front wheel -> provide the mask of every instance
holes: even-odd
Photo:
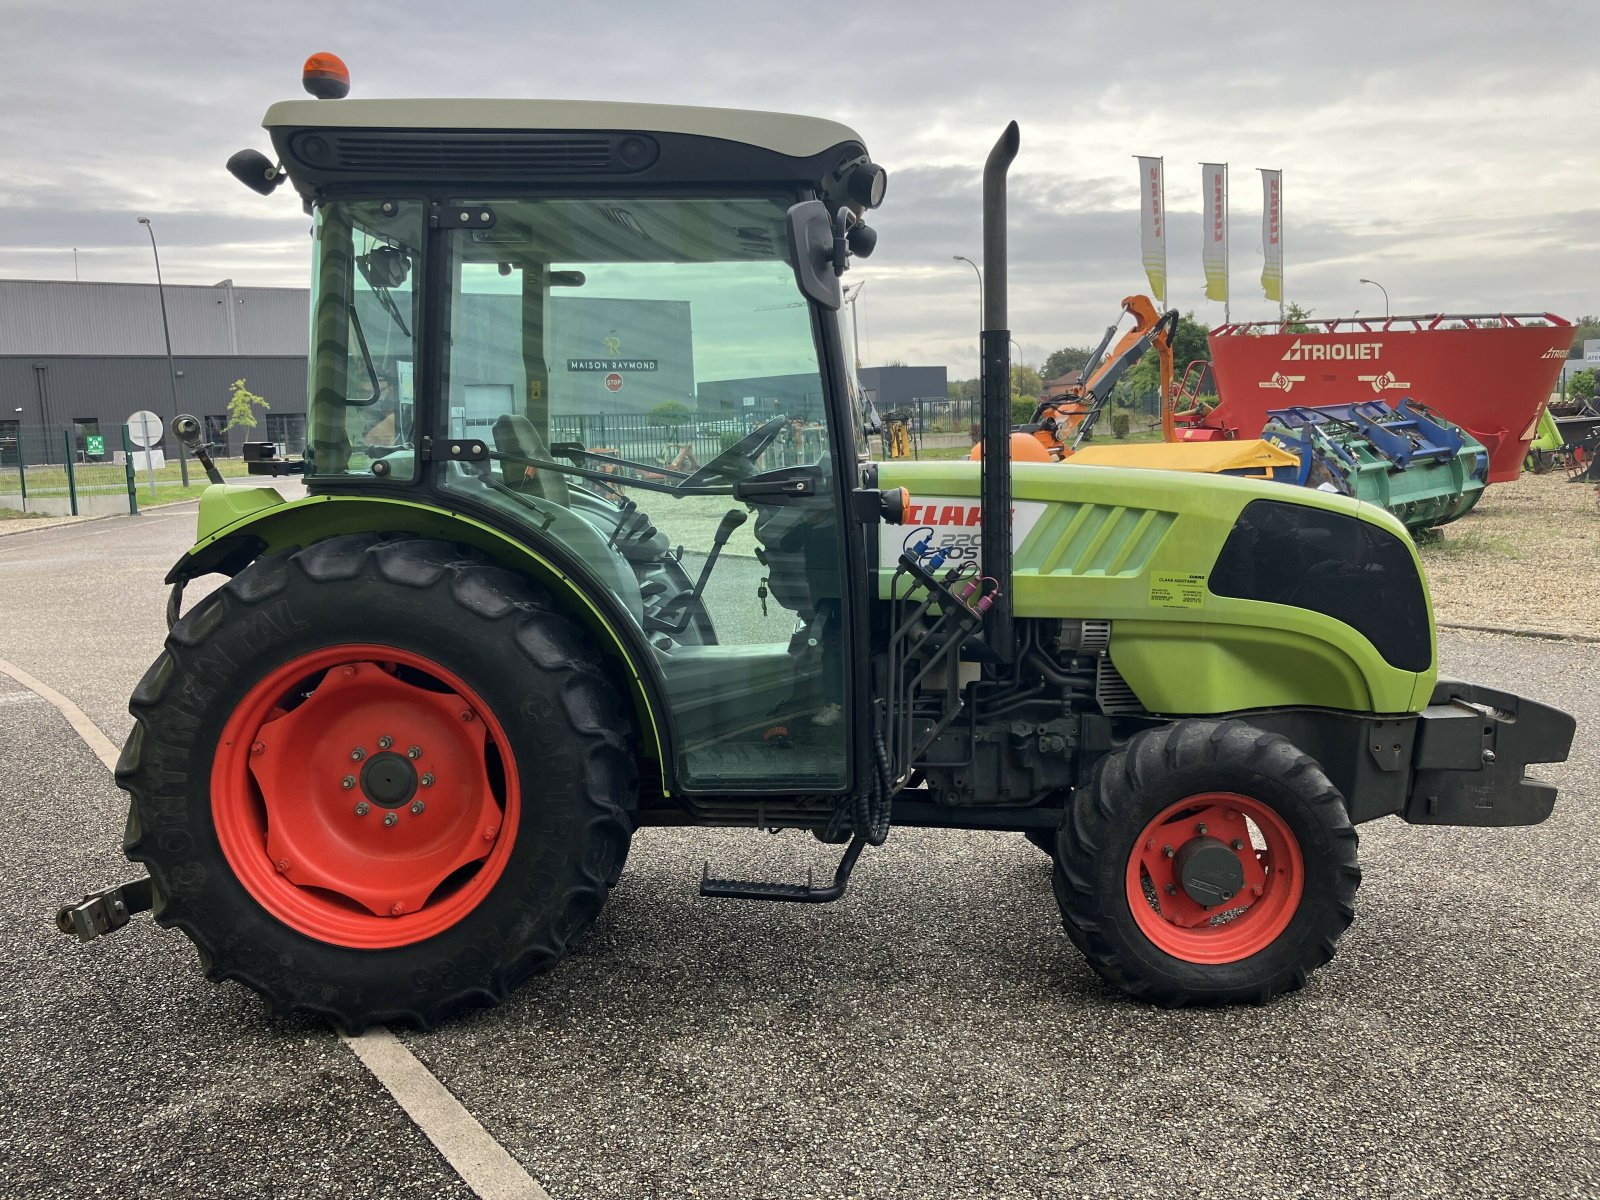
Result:
[[[1091,784],[1075,793],[1058,839],[1055,891],[1067,931],[1100,976],[1135,997],[1168,1006],[1204,1003],[1262,1002],[1303,985],[1309,972],[1331,960],[1337,939],[1350,922],[1360,874],[1356,859],[1357,839],[1341,796],[1318,765],[1283,738],[1237,721],[1187,720],[1143,732],[1098,764]]]
[[[211,978],[239,980],[277,1007],[322,1013],[349,1031],[390,1019],[428,1026],[466,1004],[497,1002],[529,975],[559,959],[597,914],[626,852],[638,785],[629,718],[597,663],[596,647],[531,583],[444,542],[360,535],[336,537],[252,564],[180,620],[129,704],[136,721],[116,774],[131,798],[126,854],[151,870],[156,918],[189,934]]]

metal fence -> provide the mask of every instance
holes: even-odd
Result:
[[[125,425],[109,429],[104,433],[86,433],[78,426],[61,429],[11,424],[0,430],[0,508],[56,516],[120,515],[136,512],[135,469],[141,466],[143,452],[133,445]],[[151,476],[161,472],[159,450],[147,471]]]
[[[550,443],[581,443],[587,450],[611,453],[633,461],[687,469],[703,464],[737,442],[767,418],[725,417],[663,424],[646,414],[594,414],[586,415],[551,415]],[[785,434],[776,438],[761,460],[764,470],[814,460],[826,452],[822,425],[793,420]]]

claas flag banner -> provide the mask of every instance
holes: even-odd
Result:
[[[1227,164],[1203,163],[1202,168],[1202,193],[1204,201],[1203,264],[1206,283],[1205,296],[1210,300],[1227,302],[1229,298],[1228,282],[1227,168]]]
[[[1159,157],[1138,157],[1142,203],[1141,210],[1141,247],[1143,264],[1148,277],[1153,295],[1161,308],[1166,305],[1167,289],[1166,217],[1164,201],[1163,159]]]
[[[1281,170],[1261,170],[1263,185],[1263,219],[1262,238],[1264,265],[1261,281],[1266,298],[1281,304],[1283,299],[1282,210]]]

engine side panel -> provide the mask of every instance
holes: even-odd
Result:
[[[1341,497],[1264,481],[1062,464],[1013,463],[1014,613],[1019,618],[1090,618],[1112,620],[1111,660],[1147,710],[1165,714],[1212,714],[1283,705],[1310,706],[1379,713],[1413,713],[1425,705],[1436,675],[1436,650],[1428,608],[1425,670],[1397,668],[1353,626],[1311,608],[1219,595],[1208,586],[1222,550],[1246,506],[1259,499],[1352,517],[1400,539],[1419,578],[1421,569],[1403,526],[1387,512]],[[886,597],[900,549],[932,534],[933,545],[951,548],[947,566],[978,558],[978,462],[891,462],[879,464],[879,486],[907,488],[912,499],[906,526],[884,527],[879,543],[881,594]]]

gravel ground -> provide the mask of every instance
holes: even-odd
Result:
[[[640,833],[621,886],[576,956],[501,1007],[404,1040],[555,1197],[1325,1195],[1426,1197],[1600,1194],[1600,1078],[1594,1073],[1600,945],[1600,824],[1596,824],[1600,647],[1443,632],[1443,669],[1549,700],[1579,714],[1579,740],[1569,763],[1540,770],[1564,789],[1554,817],[1542,827],[1501,831],[1412,828],[1392,819],[1362,827],[1363,890],[1339,956],[1300,993],[1259,1009],[1167,1012],[1129,1003],[1102,987],[1059,931],[1044,857],[1017,836],[904,830],[864,859],[845,901],[819,908],[699,900],[694,887],[704,858],[719,872],[802,879],[807,863],[831,870],[833,852],[798,834],[649,830]],[[459,1195],[435,1152],[327,1030],[271,1018],[252,994],[204,981],[187,941],[142,919],[110,941],[80,948],[47,927],[56,902],[121,877],[119,800],[104,771],[49,709],[8,686],[0,695],[0,832],[8,847],[0,947],[0,1195]],[[71,696],[116,740],[127,732],[126,697],[161,640],[162,575],[192,535],[192,507],[9,539],[0,548],[0,654]]]
[[[1525,474],[1514,482],[1491,485],[1471,514],[1441,529],[1436,539],[1424,536],[1420,546],[1438,621],[1507,626],[1594,635],[1600,632],[1595,620],[1594,583],[1600,572],[1600,503],[1593,485],[1569,484],[1560,471],[1542,476]]]

